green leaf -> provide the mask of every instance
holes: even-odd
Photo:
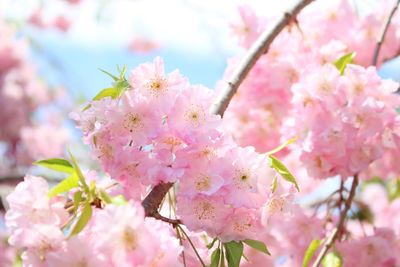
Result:
[[[244,243],[253,248],[266,254],[271,255],[266,246],[263,242],[256,240],[251,239],[247,239],[243,241]]]
[[[217,248],[212,252],[211,258],[211,262],[210,267],[218,267],[220,260],[221,252],[220,254],[220,250],[221,249]]]
[[[400,179],[389,179],[386,184],[386,188],[388,195],[390,201],[392,201],[397,198],[400,197]]]
[[[110,77],[115,81],[119,80],[119,78],[107,71],[102,69],[98,68],[100,71],[104,73]]]
[[[338,252],[332,252],[328,254],[323,258],[322,265],[325,267],[341,267],[343,266],[343,262],[342,258],[339,254]]]
[[[354,58],[355,58],[356,54],[357,53],[352,52],[343,56],[338,59],[333,63],[339,71],[342,76],[344,72],[347,65],[352,63]]]
[[[23,263],[20,253],[17,252],[14,260],[12,264],[12,267],[22,267],[23,265]]]
[[[70,236],[76,235],[82,231],[89,221],[92,215],[92,208],[90,202],[87,201],[84,206],[80,215],[71,232]]]
[[[93,99],[94,100],[101,100],[101,99],[106,97],[110,97],[114,99],[117,97],[118,93],[118,91],[114,88],[110,87],[112,88],[106,88],[100,91]]]
[[[223,250],[222,248],[221,252],[221,256],[220,267],[226,267],[225,262],[224,248]]]
[[[287,141],[275,148],[271,150],[266,153],[264,153],[268,156],[276,153],[280,151],[289,145],[297,140],[297,137],[295,137]]]
[[[127,66],[125,64],[124,67],[122,69],[118,66],[117,65],[117,70],[118,70],[120,74],[120,78],[121,80],[125,78],[125,74],[127,70]]]
[[[113,99],[117,98],[119,93],[117,89],[112,87],[110,88],[106,88],[100,91],[92,100],[95,101],[101,100],[101,99],[106,97],[110,97]],[[89,104],[82,110],[84,111],[90,108],[92,106]]]
[[[228,267],[239,267],[242,255],[243,255],[243,244],[244,243],[240,242],[230,241],[232,242],[224,243],[224,245],[226,252],[226,258],[228,263]]]
[[[108,193],[102,188],[99,188],[98,190],[99,194],[99,198],[105,203],[110,204],[112,203],[112,200]]]
[[[79,206],[82,201],[82,191],[78,191],[74,193],[73,198],[74,210],[74,214],[77,211]]]
[[[49,199],[50,198],[62,193],[68,192],[72,189],[78,187],[79,187],[79,179],[76,174],[76,173],[71,174],[71,175],[64,179],[50,190],[48,194]]]
[[[314,239],[310,244],[307,249],[304,256],[303,261],[302,267],[307,267],[313,256],[316,251],[320,245],[322,240]]]
[[[69,153],[72,161],[72,165],[79,179],[79,181],[85,192],[89,194],[89,188],[87,184],[86,183],[85,179],[79,166],[77,163],[75,158],[69,150]]]
[[[51,169],[57,171],[65,173],[72,174],[74,171],[73,167],[69,161],[64,159],[58,158],[52,158],[50,159],[42,160],[34,162],[33,164]]]
[[[283,163],[273,156],[271,155],[269,156],[270,160],[270,163],[271,167],[275,169],[286,181],[293,183],[298,191],[300,191],[299,187],[295,178],[286,167]]]
[[[101,99],[105,97],[110,97],[113,99],[115,99],[121,96],[129,87],[129,83],[124,76],[126,72],[127,68],[125,65],[122,70],[117,66],[118,72],[119,70],[119,74],[120,78],[104,70],[100,69],[98,69],[112,78],[114,82],[112,86],[113,87],[106,88],[99,92],[93,99],[93,101],[96,101]],[[92,106],[89,104],[82,110],[84,111],[90,108]]]
[[[129,88],[129,84],[127,80],[123,79],[124,80],[120,80],[114,83],[114,87],[117,92],[117,96],[115,97],[117,97],[121,96],[126,89]]]
[[[89,192],[88,197],[91,202],[97,198],[96,189],[96,185],[95,181],[91,181],[89,185]]]
[[[352,214],[348,217],[351,219],[356,219],[360,221],[365,221],[371,223],[372,225],[374,220],[373,216],[374,217],[373,213],[370,208],[367,204],[360,201],[357,202],[357,207],[356,211],[352,212]]]
[[[362,182],[361,186],[361,190],[363,190],[368,187],[367,186],[371,185],[376,184],[380,185],[385,186],[385,183],[383,179],[377,176],[375,176],[367,180]]]

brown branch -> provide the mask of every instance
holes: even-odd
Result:
[[[11,186],[13,187],[17,185],[18,183],[23,181],[25,175],[16,173],[14,174],[9,174],[2,176],[0,176],[0,186]]]
[[[173,185],[173,183],[169,182],[171,183],[161,183],[155,186],[142,202],[142,206],[144,207],[146,217],[153,217],[157,219],[161,216],[158,211],[160,205],[165,196],[169,190]]]
[[[386,20],[380,33],[380,35],[376,45],[373,57],[372,65],[376,66],[378,61],[379,54],[387,32],[390,25],[393,17],[400,4],[400,0],[398,0],[394,6],[393,7],[389,15]]]
[[[220,95],[214,103],[210,111],[214,114],[218,114],[222,116],[228,106],[230,101],[247,75],[260,57],[267,52],[273,41],[285,27],[295,20],[300,11],[314,0],[301,0],[293,7],[285,13],[282,16],[271,28],[263,32],[251,47],[241,61],[233,73],[231,77],[227,82]]]
[[[349,195],[345,203],[344,209],[342,210],[340,214],[339,221],[334,229],[324,244],[324,245],[312,267],[318,267],[321,263],[323,259],[328,251],[333,245],[335,242],[340,236],[344,229],[344,224],[347,217],[347,214],[350,209],[352,203],[355,195],[356,189],[358,185],[358,175],[356,174],[353,179]]]
[[[165,217],[161,215],[157,212],[152,216],[150,216],[158,220],[160,220],[168,223],[173,225],[175,227],[180,224],[182,224],[182,222],[178,219],[172,219]]]
[[[272,28],[263,32],[258,39],[249,50],[238,66],[222,92],[221,96],[217,98],[211,109],[211,112],[222,116],[226,109],[230,101],[240,85],[256,62],[261,56],[263,54],[267,52],[272,42],[285,27],[295,20],[296,17],[300,11],[314,0],[301,0],[295,6],[285,13],[283,15]],[[158,213],[158,209],[162,201],[169,190],[173,185],[173,183],[162,183],[155,186],[142,202],[147,217],[153,217],[160,220],[162,216]]]

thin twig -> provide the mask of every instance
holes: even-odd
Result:
[[[218,114],[222,116],[235,93],[237,92],[238,88],[250,71],[260,57],[267,52],[273,41],[286,26],[293,22],[300,11],[314,0],[302,0],[289,10],[283,14],[276,24],[269,29],[263,32],[251,47],[241,61],[226,84],[220,95],[214,103],[210,111],[214,114]]]
[[[341,211],[343,202],[344,200],[343,192],[345,187],[344,186],[344,180],[342,179],[340,179],[339,197],[338,208],[339,206],[339,211]]]
[[[358,174],[356,174],[353,179],[349,195],[345,203],[344,209],[342,210],[340,214],[339,221],[329,237],[327,239],[324,245],[312,267],[318,267],[321,263],[326,254],[338,238],[343,230],[345,221],[346,217],[347,219],[347,214],[350,208],[354,198],[358,184]]]
[[[177,227],[176,229],[176,233],[179,240],[181,246],[183,246],[182,235],[181,237],[180,231]],[[187,267],[186,263],[185,252],[184,254],[184,250],[183,248],[182,253],[183,263],[184,267]]]
[[[165,217],[161,215],[157,212],[157,213],[152,214],[152,216],[148,216],[148,217],[152,217],[158,220],[160,220],[171,224],[175,227],[180,224],[182,224],[182,222],[180,220],[176,219],[172,219]]]
[[[192,242],[189,236],[188,235],[183,229],[180,225],[177,225],[177,228],[184,234],[194,251],[199,260],[202,265],[202,267],[206,267],[205,263],[204,262],[201,258],[201,257],[198,252],[196,248]]]
[[[393,7],[389,15],[386,20],[380,33],[379,38],[376,45],[373,57],[372,65],[376,66],[378,61],[379,53],[381,49],[381,47],[384,41],[386,34],[391,23],[393,17],[400,4],[400,0],[398,0],[394,6]]]
[[[19,173],[11,173],[13,174],[9,174],[2,176],[0,176],[0,185],[2,186],[4,185],[13,186],[13,187],[17,185],[18,183],[23,181],[24,179],[24,175]]]

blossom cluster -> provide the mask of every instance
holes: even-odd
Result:
[[[8,26],[4,22],[0,20],[0,32],[1,36],[0,49],[0,103],[2,107],[2,111],[0,115],[0,120],[2,123],[2,130],[0,133],[0,140],[9,141],[13,141],[19,139],[19,132],[21,128],[29,123],[30,119],[30,115],[38,106],[47,102],[50,97],[47,88],[36,77],[36,73],[34,68],[27,58],[27,43],[23,40],[19,40],[15,39],[15,32]]]
[[[381,157],[385,150],[399,150],[393,139],[399,134],[395,123],[399,119],[396,109],[400,104],[400,97],[394,93],[399,87],[398,83],[388,80],[383,80],[378,76],[374,67],[365,68],[354,65],[348,65],[342,76],[334,65],[327,64],[321,67],[306,69],[297,84],[292,86],[293,95],[291,115],[286,121],[287,127],[282,130],[289,135],[293,134],[298,136],[301,149],[300,159],[305,165],[310,175],[315,178],[326,178],[339,175],[344,179],[358,173],[367,168],[369,164]]]
[[[93,152],[97,157],[105,171],[114,179],[120,182],[124,187],[126,197],[135,200],[141,200],[147,186],[154,186],[160,183],[179,182],[177,196],[177,214],[188,228],[196,231],[205,230],[212,236],[217,236],[224,240],[239,240],[256,235],[256,230],[260,228],[262,211],[270,193],[269,186],[274,175],[268,164],[267,158],[255,152],[251,147],[241,148],[221,131],[221,116],[208,113],[214,93],[210,89],[197,85],[190,85],[187,80],[176,71],[165,74],[163,61],[158,57],[153,62],[140,65],[131,72],[129,79],[129,89],[118,99],[107,97],[90,103],[90,107],[82,112],[74,115],[84,133],[84,139],[92,145]]]
[[[39,79],[35,66],[30,60],[28,48],[28,41],[23,38],[16,38],[17,34],[13,28],[6,24],[0,15],[0,104],[1,108],[0,119],[1,124],[0,139],[0,143],[5,144],[5,153],[1,152],[1,157],[5,159],[2,163],[0,172],[7,172],[10,166],[18,166],[28,165],[35,159],[58,156],[63,153],[64,145],[68,138],[68,132],[57,122],[53,122],[49,121],[41,125],[33,122],[33,114],[37,111],[39,107],[47,104],[54,99],[52,93],[45,83]]]
[[[107,205],[104,209],[94,208],[90,222],[79,235],[66,235],[68,228],[65,228],[71,216],[64,207],[67,203],[65,197],[48,198],[49,186],[43,178],[28,175],[7,198],[10,207],[6,214],[6,223],[11,235],[9,239],[10,244],[22,251],[21,257],[25,266],[45,267],[49,266],[59,266],[63,267],[72,266],[104,267],[109,266],[181,266],[179,256],[182,249],[177,239],[172,234],[168,226],[151,218],[144,218],[144,210],[140,203],[130,202],[124,205]]]
[[[234,97],[225,115],[224,123],[227,129],[241,145],[251,145],[261,152],[265,152],[274,148],[280,143],[282,121],[288,116],[288,111],[291,107],[290,99],[292,98],[291,86],[298,81],[307,66],[321,66],[327,63],[331,63],[345,54],[352,52],[356,53],[354,63],[367,67],[372,63],[373,52],[383,23],[390,11],[387,7],[392,5],[379,5],[372,12],[364,14],[358,14],[357,7],[351,6],[353,1],[342,0],[329,2],[321,1],[309,6],[298,16],[296,22],[294,22],[275,39],[268,52],[259,59],[241,86],[240,92]],[[240,20],[232,25],[233,31],[237,37],[241,46],[248,48],[264,30],[273,24],[274,18],[266,18],[258,16],[250,6],[243,6],[239,9]],[[400,41],[400,36],[398,30],[399,16],[396,15],[387,31],[378,61],[378,65],[397,55]],[[223,87],[226,79],[231,75],[241,56],[239,55],[230,60],[224,78],[218,87]],[[243,110],[249,111],[244,114]]]

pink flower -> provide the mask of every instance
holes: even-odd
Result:
[[[177,201],[177,213],[185,225],[192,231],[207,231],[208,234],[213,237],[218,235],[223,232],[224,228],[226,215],[229,213],[229,210],[220,197],[210,197],[202,195],[199,195],[191,199],[183,196],[178,196]]]
[[[174,106],[167,116],[167,123],[173,133],[187,143],[195,143],[198,138],[197,136],[201,136],[205,134],[213,136],[217,135],[216,128],[220,123],[220,117],[209,112],[209,109],[212,103],[212,99],[214,98],[214,94],[210,89],[200,86],[193,86],[185,91],[178,97]],[[212,133],[214,129],[215,133]]]
[[[225,183],[223,176],[221,165],[225,163],[221,160],[217,159],[209,162],[207,161],[201,161],[194,166],[192,165],[190,169],[185,172],[185,176],[180,180],[180,190],[181,194],[190,197],[192,197],[197,194],[203,194],[209,196],[215,194]]]
[[[150,103],[144,98],[137,96],[124,95],[124,96],[121,100],[122,104],[119,109],[111,111],[109,115],[114,119],[106,121],[105,126],[113,136],[115,141],[123,145],[135,146],[135,147],[148,145],[151,139],[157,136],[157,134],[163,126],[162,121],[162,115],[155,113]]]
[[[100,251],[96,250],[94,246],[94,237],[90,238],[89,236],[85,235],[79,235],[71,238],[66,241],[63,247],[56,251],[49,253],[46,258],[47,260],[48,266],[58,266],[62,267],[77,266],[100,267],[110,266],[110,262],[105,259],[105,255]]]
[[[272,180],[273,177],[268,177],[268,173],[269,167],[267,158],[256,153],[252,147],[248,147],[246,148],[236,148],[229,152],[228,152],[232,157],[234,159],[232,169],[227,179],[227,183],[226,187],[227,191],[225,198],[226,202],[235,206],[236,207],[243,207],[254,208],[261,207],[262,203],[266,201],[266,192],[260,192],[259,184],[259,180],[263,179]]]
[[[22,128],[20,132],[21,138],[21,147],[18,152],[19,162],[29,164],[34,160],[49,158],[61,157],[64,153],[64,149],[66,144],[69,139],[69,134],[66,129],[61,127],[57,125],[51,125],[41,124],[43,125],[31,126],[27,126]]]
[[[141,94],[152,101],[154,103],[154,107],[166,113],[172,106],[178,93],[179,93],[188,86],[186,79],[181,76],[177,70],[169,74],[165,74],[164,65],[163,60],[159,57],[155,58],[153,63],[149,63],[141,64],[131,72],[129,79],[130,86],[132,87],[132,93]]]
[[[254,239],[258,240],[258,235],[263,229],[260,218],[261,218],[259,210],[251,210],[243,208],[238,208],[240,209],[235,209],[225,218],[226,222],[221,239],[222,242],[228,242],[233,240],[237,240]]]
[[[247,5],[242,5],[238,9],[240,16],[240,21],[233,23],[230,25],[232,29],[234,35],[236,35],[239,39],[238,41],[241,46],[246,47],[250,47],[252,43],[256,40],[260,33],[260,28],[262,28],[260,24],[259,19],[256,15],[254,11],[251,7]]]
[[[310,175],[316,178],[327,178],[340,174],[344,179],[362,171],[371,163],[382,156],[387,135],[393,133],[397,115],[395,110],[400,104],[400,97],[391,93],[398,85],[381,81],[374,68],[365,68],[353,65],[348,65],[342,77],[332,65],[326,65],[321,68],[310,67],[303,75],[298,83],[292,87],[294,95],[293,100],[292,118],[288,119],[286,123],[287,127],[283,132],[290,133],[287,138],[295,136],[301,137],[298,143],[302,148],[300,159],[305,165]]]
[[[144,220],[144,211],[141,205],[137,203],[130,202],[129,204],[121,206],[108,205],[104,210],[97,211],[94,217],[91,230],[96,239],[95,247],[100,251],[106,255],[106,257],[112,261],[113,266],[150,266],[153,264],[161,264],[159,266],[180,266],[179,259],[180,248],[178,240],[174,239],[169,232],[168,228],[161,226],[159,222],[150,221]],[[169,256],[169,251],[174,251]],[[112,222],[113,228],[109,227]]]
[[[338,248],[346,265],[357,267],[366,266],[397,266],[400,261],[398,254],[399,249],[398,241],[392,231],[385,229],[377,229],[374,235],[360,238],[356,240],[352,240],[339,244]]]
[[[19,183],[15,189],[7,198],[10,207],[6,214],[6,225],[12,230],[19,230],[29,228],[34,224],[42,224],[56,226],[58,227],[64,223],[67,217],[67,213],[64,209],[64,203],[57,201],[57,198],[49,199],[47,196],[49,190],[47,182],[42,178],[28,175],[24,178],[24,182]]]
[[[71,21],[62,15],[58,15],[51,24],[52,27],[54,27],[59,30],[63,32],[67,32],[71,25]]]

